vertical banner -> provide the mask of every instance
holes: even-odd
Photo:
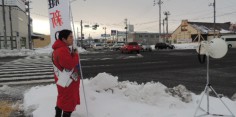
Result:
[[[65,29],[71,30],[71,26],[70,13],[70,7],[69,9],[70,1],[68,0],[48,0],[48,7],[49,5],[48,10],[49,14],[50,28],[51,41],[51,45],[55,42],[56,38],[55,40],[55,32],[56,32],[60,30]]]

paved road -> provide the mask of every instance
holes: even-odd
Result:
[[[109,52],[101,54],[90,54],[81,56],[82,59],[91,59],[88,61],[82,61],[83,71],[84,77],[87,78],[93,77],[97,75],[97,73],[105,72],[110,73],[115,76],[118,76],[120,81],[126,81],[124,80],[135,81],[141,83],[149,82],[151,81],[160,82],[169,87],[173,87],[182,84],[195,93],[199,93],[203,91],[206,84],[206,64],[200,64],[198,61],[197,55],[195,50],[161,50],[163,51],[145,52],[141,53],[143,57],[138,56],[135,54],[121,54],[118,52]],[[236,49],[231,49],[224,58],[220,59],[210,59],[210,82],[215,90],[220,94],[222,93],[227,96],[231,97],[236,91],[236,75],[235,71],[236,67]]]
[[[206,84],[206,64],[201,64],[198,62],[197,55],[195,50],[159,50],[161,51],[146,52],[142,52],[141,56],[134,54],[122,54],[116,51],[99,51],[85,54],[81,54],[81,59],[84,78],[90,78],[95,76],[99,73],[104,72],[109,73],[115,76],[118,76],[120,81],[125,81],[127,80],[142,83],[153,81],[162,83],[168,87],[173,87],[183,83],[186,87],[190,90],[196,93],[203,91]],[[18,59],[13,61],[8,59],[10,61],[0,66],[0,85],[5,83],[10,84],[17,84],[44,83],[53,82],[52,73],[52,69],[51,58],[48,56],[36,56],[32,57],[27,57]],[[231,97],[236,91],[236,75],[235,71],[236,65],[236,49],[231,49],[224,58],[220,59],[210,59],[210,78],[212,86],[218,93],[222,93],[227,96]]]

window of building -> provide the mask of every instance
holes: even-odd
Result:
[[[27,48],[26,47],[26,39],[27,38],[23,37],[21,39],[21,47]]]

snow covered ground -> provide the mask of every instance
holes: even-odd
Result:
[[[93,78],[84,80],[85,94],[87,104],[88,112],[89,117],[193,117],[200,101],[201,95],[196,95],[190,92],[183,86],[178,86],[174,88],[168,88],[161,83],[157,83],[151,82],[144,84],[138,84],[134,82],[125,81],[123,82],[118,82],[118,77],[105,73],[100,73]],[[24,94],[24,109],[28,114],[32,113],[34,117],[53,117],[55,113],[54,106],[55,108],[57,92],[55,84],[50,84],[52,85],[32,87],[32,88]],[[215,114],[219,114],[230,115],[231,114],[220,101],[218,98],[210,97],[210,112]],[[73,112],[72,117],[87,117],[84,93],[81,85],[80,91],[81,105],[77,106],[75,112]],[[222,98],[223,102],[230,108],[234,115],[236,114],[236,101],[233,101],[227,98]],[[203,108],[206,110],[206,96],[204,96],[201,106]],[[199,110],[196,115],[200,115],[204,113]]]
[[[184,86],[180,85],[173,88],[169,88],[158,82],[151,82],[144,84],[138,84],[134,82],[125,81],[121,82],[118,82],[118,76],[113,76],[112,74],[102,73],[98,73],[98,75],[93,78],[84,80],[85,94],[83,90],[82,83],[80,89],[81,105],[77,106],[75,112],[73,112],[72,117],[87,117],[87,114],[85,100],[86,99],[88,111],[88,117],[193,117],[198,107],[199,102],[201,102],[201,107],[206,110],[207,99],[205,95],[202,101],[200,101],[202,95],[197,95],[187,90]],[[24,99],[23,108],[27,116],[31,114],[35,117],[53,117],[55,113],[54,106],[55,108],[57,92],[55,84],[51,84],[49,85],[32,87],[32,88],[24,92]],[[220,114],[229,115],[233,114],[236,115],[236,95],[234,95],[234,101],[228,98],[224,97],[222,99],[224,103],[228,106],[232,113],[230,113],[217,97],[211,97],[209,102],[210,106],[210,112],[214,114]],[[14,50],[0,50],[0,57],[9,56],[25,56],[30,55],[32,56],[40,54],[49,54],[53,51],[50,48],[46,47],[47,48],[37,49],[33,51],[27,50],[20,50],[22,51]],[[197,44],[175,44],[176,49],[195,49]],[[197,116],[205,113],[199,110],[198,110],[196,114]],[[86,52],[86,51],[78,47],[79,53]],[[0,89],[6,90],[9,88],[3,85]],[[204,117],[211,117],[210,115]]]

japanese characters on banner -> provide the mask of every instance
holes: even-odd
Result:
[[[50,29],[51,41],[51,46],[55,41],[55,32],[56,32],[63,29],[67,29],[71,30],[71,25],[70,14],[69,7],[70,1],[68,0],[48,0],[48,7],[49,5],[48,9],[49,13]]]

